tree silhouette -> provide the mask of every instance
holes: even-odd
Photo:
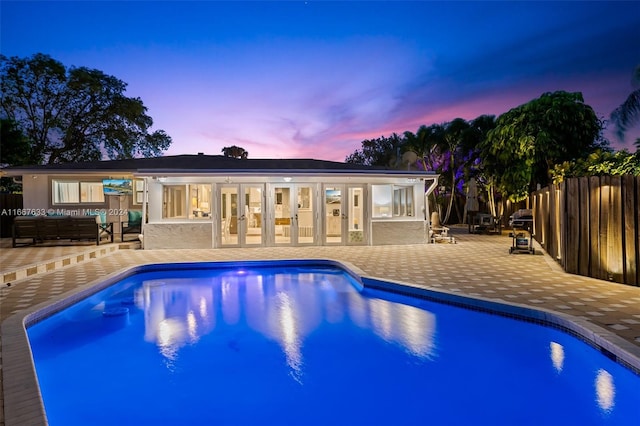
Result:
[[[27,58],[0,56],[0,116],[13,122],[30,142],[28,164],[46,164],[100,160],[105,156],[111,159],[158,156],[170,146],[171,138],[162,130],[150,131],[154,121],[147,114],[147,109],[139,98],[125,97],[126,83],[99,70],[82,67],[66,67],[60,62],[47,55],[39,53]]]
[[[229,147],[223,147],[222,152],[225,157],[229,157],[241,159],[247,159],[248,157],[248,152],[243,148],[234,145]]]
[[[610,117],[616,128],[615,133],[618,138],[623,142],[626,131],[640,121],[640,65],[638,65],[634,71],[632,79],[632,85],[636,86],[636,88],[621,105],[612,112]],[[638,141],[635,141],[636,147],[638,147]]]

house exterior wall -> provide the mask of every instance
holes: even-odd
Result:
[[[313,211],[306,211],[304,203],[299,202],[295,217],[301,239],[296,241],[294,235],[291,244],[350,244],[380,245],[389,244],[421,244],[429,241],[425,238],[424,219],[425,205],[424,192],[427,179],[377,175],[373,176],[346,176],[330,173],[312,173],[293,177],[278,174],[221,176],[203,174],[117,173],[118,177],[132,179],[136,190],[133,195],[106,195],[104,202],[54,205],[52,198],[52,180],[57,179],[95,182],[113,176],[89,172],[85,173],[51,173],[23,174],[24,209],[38,209],[41,213],[68,211],[81,215],[101,210],[107,212],[107,221],[113,223],[116,235],[120,235],[122,223],[128,220],[128,212],[132,210],[142,211],[145,219],[142,230],[145,249],[196,248],[204,249],[242,245],[266,246],[287,244],[285,232],[277,234],[279,228],[273,229],[274,218],[281,203],[275,196],[279,188],[290,188],[291,194],[305,194],[297,189],[311,189]],[[221,218],[226,198],[221,191],[230,187],[239,188],[234,193],[241,194],[247,188],[262,188],[264,195],[259,210],[262,223],[262,243],[255,241],[255,232],[252,241],[226,240]],[[373,200],[375,185],[391,185],[395,188],[413,187],[412,213],[406,215],[404,208],[380,210],[381,204]],[[187,185],[184,200],[187,213],[164,217],[166,191],[179,191],[176,186]],[[208,214],[192,214],[193,191],[202,190],[203,185],[210,187],[206,210],[200,210]],[[337,208],[326,201],[330,191],[342,191],[342,208]],[[337,233],[328,231],[337,220],[339,228]],[[314,237],[310,242],[306,230],[313,232]],[[398,200],[404,200],[405,194],[400,191]],[[376,200],[388,200],[386,195]],[[255,225],[244,225],[255,229]]]
[[[148,220],[143,229],[145,249],[192,248],[212,248],[219,247],[221,243],[219,234],[220,226],[220,194],[221,186],[214,179],[210,180],[186,176],[178,177],[173,176],[166,179],[155,179],[147,178],[148,202],[147,208]],[[364,197],[360,204],[366,211],[365,218],[370,224],[362,224],[369,233],[363,244],[372,245],[391,245],[422,244],[428,241],[425,235],[425,224],[422,213],[424,209],[423,183],[415,183],[415,216],[401,219],[371,219],[371,195],[370,184],[363,183],[365,188]],[[207,218],[189,219],[185,218],[167,219],[162,217],[163,203],[163,185],[188,184],[196,182],[211,184],[213,189],[211,211],[211,216]],[[325,226],[326,214],[321,207],[317,207],[316,218],[312,228],[321,234]],[[269,213],[269,205],[275,202],[268,196],[264,199],[267,205],[263,206],[263,216],[272,217],[273,212]],[[274,243],[265,223],[266,240],[264,244],[269,245]],[[317,198],[314,202],[317,206],[324,201],[324,195],[321,190]],[[345,244],[359,243],[349,235],[345,240]],[[315,244],[324,244],[322,235],[318,236]],[[270,185],[266,184],[266,193],[271,194]],[[298,220],[303,220],[303,212],[299,212]],[[250,185],[263,185],[254,180]],[[345,229],[345,233],[353,232]]]
[[[390,221],[386,222],[373,222],[371,227],[372,231],[371,239],[372,245],[397,245],[424,244],[428,240],[426,236],[425,225],[423,221]]]
[[[104,203],[60,204],[54,204],[52,194],[52,180],[100,181],[109,177],[108,175],[87,175],[40,174],[36,175],[23,175],[23,213],[31,215],[86,215],[104,211],[106,215],[106,221],[113,224],[115,234],[121,233],[121,224],[127,221],[129,210],[142,210],[142,205],[133,203],[131,196],[105,195]]]
[[[143,241],[144,249],[209,249],[213,247],[212,236],[212,222],[190,222],[188,223],[165,223],[145,224]]]
[[[49,209],[51,206],[51,201],[49,185],[49,180],[47,175],[40,175],[33,179],[30,174],[23,177],[22,185],[23,187],[23,208],[26,210],[36,210],[36,211]]]

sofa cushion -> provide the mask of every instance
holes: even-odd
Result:
[[[95,216],[96,218],[96,223],[101,224],[106,224],[107,222],[106,211],[101,211],[95,210],[97,211],[92,211],[86,214],[89,216]]]
[[[128,226],[131,226],[140,225],[142,221],[142,211],[138,210],[129,210],[128,213]]]

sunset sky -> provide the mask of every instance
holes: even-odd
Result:
[[[603,120],[632,93],[631,77],[634,67],[640,63],[640,2],[525,2],[504,1],[482,2],[378,1],[374,2],[286,1],[158,1],[1,1],[1,51],[3,55],[26,57],[38,52],[48,54],[66,65],[97,68],[128,83],[127,96],[141,98],[154,122],[154,129],[164,129],[174,140],[167,154],[220,154],[224,146],[238,145],[249,151],[249,158],[310,158],[343,161],[364,139],[417,130],[419,126],[488,114],[498,115],[553,90],[579,91]],[[605,131],[614,148],[630,147],[640,131],[636,126],[622,143]]]

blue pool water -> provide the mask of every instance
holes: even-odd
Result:
[[[640,424],[640,377],[577,339],[555,329],[498,316],[366,288],[342,269],[325,265],[254,264],[236,267],[194,264],[188,268],[166,265],[157,270],[137,273],[27,328],[49,425],[418,425],[458,425]]]

